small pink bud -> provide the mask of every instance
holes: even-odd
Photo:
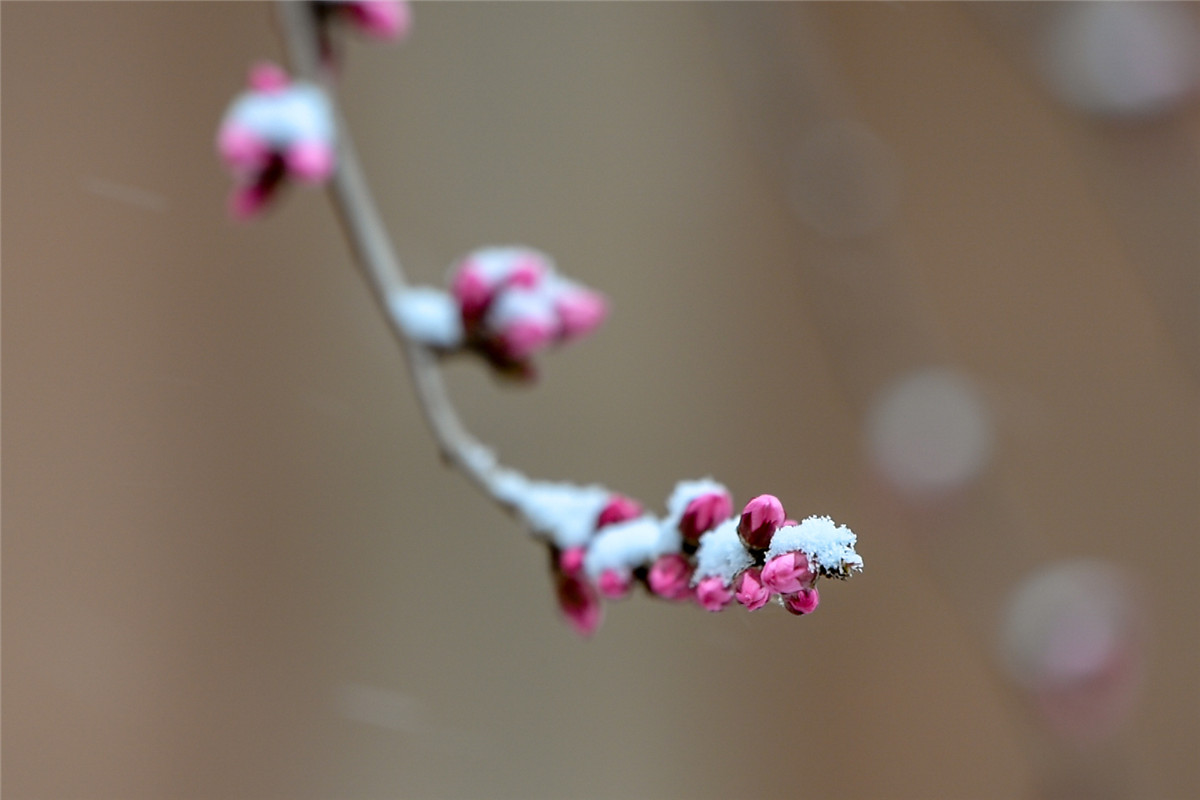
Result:
[[[765,494],[754,498],[744,508],[738,527],[738,534],[744,544],[751,549],[762,550],[767,549],[774,534],[784,523],[786,516],[782,503],[773,495]]]
[[[582,579],[560,573],[556,577],[556,593],[560,609],[569,622],[581,635],[590,636],[600,625],[603,615],[603,610],[599,596],[591,585]]]
[[[285,156],[287,168],[300,180],[310,182],[322,182],[332,175],[334,167],[334,152],[332,147],[324,142],[314,141],[298,142],[287,149]]]
[[[694,568],[684,556],[677,552],[659,557],[650,568],[647,580],[649,587],[653,593],[666,599],[680,600],[687,599],[692,595],[690,581]]]
[[[566,549],[560,552],[558,558],[558,568],[567,575],[572,576],[577,576],[582,572],[586,551],[584,547],[580,546]]]
[[[810,613],[816,609],[819,603],[819,594],[817,588],[808,588],[793,594],[785,594],[782,598],[785,609],[794,615],[802,615]]]
[[[508,285],[531,289],[537,286],[547,270],[547,265],[541,256],[532,252],[523,252],[513,264],[505,282]]]
[[[606,597],[615,599],[625,597],[629,592],[632,586],[632,575],[627,571],[612,569],[607,569],[602,572],[597,582],[600,593]]]
[[[750,611],[759,609],[766,605],[771,596],[771,591],[762,582],[760,568],[752,567],[744,571],[735,582],[735,599]]]
[[[236,123],[231,123],[222,126],[219,132],[217,146],[219,154],[229,167],[239,172],[249,172],[264,166],[270,157],[270,148],[254,131]]]
[[[770,559],[762,569],[761,578],[763,585],[775,592],[782,594],[792,594],[811,586],[813,579],[806,556],[801,552],[790,552]]]
[[[721,578],[714,576],[703,578],[697,585],[695,591],[697,602],[705,609],[711,612],[718,612],[724,609],[733,599],[733,593],[724,583]]]
[[[400,40],[406,37],[411,29],[412,15],[410,4],[404,0],[359,0],[349,4],[355,20],[363,32],[382,40]]]
[[[693,544],[697,542],[701,535],[711,530],[730,516],[732,509],[732,501],[728,493],[721,492],[705,493],[694,499],[686,506],[679,524],[679,529],[685,540]]]
[[[606,526],[634,519],[641,515],[643,510],[641,505],[637,501],[622,495],[613,495],[596,520],[596,528],[600,529]]]
[[[451,292],[457,301],[465,319],[477,319],[483,314],[493,298],[493,288],[483,273],[468,260],[457,271],[452,281]]]
[[[277,93],[289,86],[290,80],[286,72],[279,66],[270,62],[261,62],[253,66],[250,71],[248,82],[251,88],[256,91],[266,93]]]
[[[513,320],[500,332],[497,338],[500,352],[502,356],[513,361],[524,361],[546,346],[552,341],[554,332],[541,320],[526,318]]]
[[[559,318],[563,337],[567,339],[579,338],[590,333],[600,326],[608,314],[607,300],[598,293],[581,289],[572,289],[565,292],[555,300],[555,308]]]
[[[229,212],[234,219],[240,221],[247,221],[259,215],[268,205],[274,194],[274,187],[256,183],[235,187],[230,196],[228,206]]]

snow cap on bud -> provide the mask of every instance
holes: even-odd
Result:
[[[781,594],[793,594],[811,586],[813,579],[806,556],[801,552],[790,552],[769,559],[762,569],[761,578],[765,587]]]
[[[641,504],[625,495],[614,494],[608,503],[601,511],[596,520],[596,529],[634,519],[642,515],[643,511]]]
[[[807,588],[793,594],[786,594],[781,597],[785,609],[795,615],[802,615],[810,613],[816,609],[819,603],[819,594],[817,588]]]
[[[744,571],[736,580],[734,586],[734,595],[737,601],[751,611],[761,608],[766,605],[771,596],[771,591],[763,585],[761,577],[761,569],[757,567],[751,567]]]
[[[733,599],[734,594],[724,583],[720,577],[710,576],[699,581],[696,586],[695,593],[697,602],[705,609],[712,612],[722,611]]]
[[[606,569],[601,574],[597,582],[600,593],[605,597],[615,599],[624,597],[629,594],[632,587],[632,576],[627,570],[613,569]]]
[[[773,535],[786,522],[786,514],[782,504],[774,495],[764,494],[751,500],[744,508],[738,526],[738,535],[748,548],[765,551],[769,546]]]
[[[603,610],[600,599],[594,587],[582,578],[561,573],[556,573],[556,594],[560,609],[571,625],[583,636],[590,636],[600,625],[603,615]]]
[[[666,599],[680,600],[692,597],[692,590],[690,586],[693,568],[686,558],[678,553],[671,553],[659,557],[650,568],[647,581],[650,589],[655,594]]]

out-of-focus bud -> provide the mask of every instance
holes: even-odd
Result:
[[[759,609],[766,605],[771,596],[771,591],[762,583],[761,568],[751,567],[740,574],[734,583],[736,600],[750,611]]]
[[[807,557],[802,552],[790,552],[775,557],[768,560],[762,570],[761,577],[764,586],[773,591],[782,594],[793,594],[811,586],[814,578],[810,571]]]
[[[733,593],[719,577],[711,576],[700,580],[695,589],[695,596],[699,605],[710,612],[717,612],[723,610],[733,599]]]
[[[555,301],[555,308],[561,324],[561,334],[564,339],[573,339],[587,335],[600,326],[607,316],[608,311],[607,300],[600,294],[580,287],[572,286],[562,290]]]
[[[603,615],[603,610],[599,596],[593,586],[581,578],[559,572],[556,576],[556,594],[561,611],[577,632],[584,636],[590,636],[600,625]]]
[[[745,506],[737,529],[739,537],[747,547],[756,550],[767,550],[774,534],[786,521],[786,515],[782,503],[773,495],[765,494],[754,498]]]
[[[732,511],[732,500],[727,492],[709,492],[692,499],[686,506],[679,524],[679,529],[685,541],[694,544],[698,542],[701,535],[713,529],[720,523],[729,518]]]
[[[784,608],[789,612],[795,615],[804,615],[810,613],[816,609],[819,603],[819,594],[817,588],[807,588],[793,594],[785,594],[782,598]]]
[[[694,568],[682,554],[672,553],[659,557],[652,565],[648,574],[647,582],[651,591],[658,596],[666,599],[681,600],[690,598],[693,594],[690,582]]]
[[[365,34],[384,41],[396,41],[406,38],[412,27],[412,11],[410,3],[405,0],[349,0],[344,3],[354,24]]]
[[[600,593],[605,597],[615,599],[627,596],[632,588],[632,576],[627,570],[607,569],[601,573],[597,582]]]
[[[582,572],[586,551],[584,547],[580,546],[570,548],[563,550],[558,554],[557,567],[563,573],[570,576],[579,576]]]
[[[596,524],[597,529],[634,519],[642,515],[643,509],[639,502],[623,495],[613,495],[609,503],[605,506],[597,517]]]

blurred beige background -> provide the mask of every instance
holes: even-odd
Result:
[[[212,150],[217,122],[254,59],[282,56],[271,7],[250,3],[3,3],[3,794],[10,798],[852,798],[1195,797],[1200,791],[1200,631],[1196,625],[1200,428],[1197,424],[1200,106],[1186,91],[1153,113],[1114,118],[1073,107],[1039,79],[1033,55],[1058,6],[582,4],[418,4],[413,39],[399,48],[349,44],[343,103],[401,257],[418,281],[437,282],[452,259],[483,243],[530,243],[612,298],[614,314],[599,336],[547,358],[537,387],[500,387],[472,365],[453,365],[448,378],[466,421],[510,463],[537,477],[598,481],[658,505],[678,479],[714,475],[744,499],[773,491],[797,514],[827,513],[858,531],[865,572],[828,590],[813,617],[732,609],[719,616],[640,598],[612,605],[596,639],[581,642],[557,618],[542,549],[437,461],[398,358],[319,191],[296,190],[261,224],[235,226],[224,216],[228,180]],[[1135,702],[1103,736],[1077,741],[1057,735],[1001,668],[997,628],[1013,589],[1042,565],[1083,557],[1111,564],[1131,602]],[[868,434],[882,394],[916,367],[947,363],[978,387],[993,445],[976,474],[935,501],[898,492],[871,462]],[[804,136],[835,129],[833,155]]]

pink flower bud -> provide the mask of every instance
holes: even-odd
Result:
[[[730,516],[732,509],[732,501],[728,493],[720,492],[701,494],[687,504],[680,521],[679,529],[685,540],[693,544],[697,542],[701,535],[711,530]]]
[[[608,313],[607,302],[603,296],[598,293],[583,289],[570,289],[563,292],[555,301],[555,308],[560,321],[562,337],[566,339],[579,338],[592,332],[603,322]]]
[[[250,71],[248,81],[249,85],[253,90],[264,93],[278,93],[285,89],[290,83],[290,79],[285,70],[272,62],[261,62],[253,66]]]
[[[569,548],[560,552],[558,558],[558,569],[568,576],[578,576],[582,571],[584,563],[586,551],[583,546]]]
[[[332,175],[334,167],[334,152],[332,147],[325,142],[315,141],[303,141],[292,145],[286,152],[285,157],[288,170],[301,180],[309,182],[322,182]]]
[[[520,253],[512,265],[509,273],[505,281],[506,285],[530,289],[534,288],[541,281],[547,270],[547,265],[543,256],[532,251],[526,251]]]
[[[769,547],[772,538],[786,518],[782,503],[773,495],[765,494],[754,498],[744,508],[738,527],[738,535],[746,546],[752,549],[765,550]]]
[[[364,33],[382,40],[400,40],[408,36],[412,23],[412,11],[409,3],[404,0],[356,0],[347,4],[357,25]]]
[[[471,261],[466,261],[459,269],[452,280],[451,293],[459,304],[464,319],[469,320],[478,319],[485,312],[493,297],[494,291],[484,274],[473,265]]]
[[[649,587],[653,593],[666,599],[680,600],[687,599],[692,595],[690,581],[694,568],[684,556],[677,552],[659,557],[650,568],[647,580]]]
[[[721,578],[714,576],[703,578],[696,586],[695,593],[697,602],[705,609],[711,612],[718,612],[724,609],[733,599],[733,593],[724,583]]]
[[[235,187],[229,198],[229,213],[237,221],[247,221],[259,215],[267,206],[275,194],[277,184],[254,183]]]
[[[219,132],[217,145],[219,154],[229,167],[236,172],[247,173],[262,168],[271,157],[270,147],[252,130],[235,122],[231,122],[222,126]]]
[[[766,605],[771,596],[771,591],[762,582],[761,576],[762,570],[756,567],[751,567],[744,571],[735,582],[735,599],[750,611],[759,609]]]
[[[785,594],[782,598],[785,609],[794,615],[802,615],[810,613],[816,609],[819,603],[819,594],[817,588],[808,588],[793,594]]]
[[[597,582],[600,593],[606,597],[615,599],[625,597],[629,592],[632,586],[632,576],[628,571],[613,569],[606,569],[601,574]]]
[[[510,322],[497,336],[497,344],[500,355],[505,359],[517,362],[526,360],[539,350],[547,346],[553,339],[554,331],[540,320],[531,318],[519,318]]]
[[[596,524],[597,529],[610,525],[634,519],[641,515],[643,511],[642,506],[637,501],[622,495],[613,495],[607,504],[597,517]]]
[[[782,594],[792,594],[811,586],[813,579],[806,556],[801,552],[790,552],[770,559],[762,569],[761,578],[763,585],[775,592]]]
[[[590,636],[600,625],[603,615],[603,610],[600,599],[594,587],[580,578],[560,573],[556,576],[556,593],[560,609],[569,622],[581,635]]]

